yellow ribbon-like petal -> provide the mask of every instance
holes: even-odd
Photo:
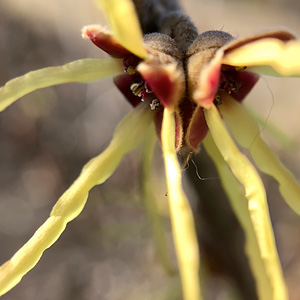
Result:
[[[266,118],[259,111],[255,111],[254,109],[247,107],[246,109],[247,111],[262,129],[263,127],[265,132],[279,145],[281,149],[286,150],[290,150],[294,149],[298,146],[298,142],[295,138],[290,136],[286,134],[283,129],[279,128],[280,124],[275,124],[275,122],[270,120],[266,123]]]
[[[181,278],[183,291],[184,300],[197,300],[201,299],[199,272],[199,252],[193,215],[187,199],[182,188],[181,177],[181,170],[177,158],[175,147],[175,124],[174,111],[170,109],[165,108],[164,111],[162,127],[162,148],[163,152],[167,185],[171,220],[172,224],[173,236],[177,255]]]
[[[220,106],[220,111],[225,121],[237,142],[243,147],[249,149],[250,153],[259,169],[263,172],[273,177],[279,184],[279,190],[282,196],[290,207],[298,214],[300,214],[300,185],[290,171],[286,169],[275,154],[262,139],[260,135],[260,129],[244,107],[229,96],[224,99],[224,104]]]
[[[45,250],[51,246],[59,237],[68,223],[80,214],[87,200],[89,190],[95,186],[104,182],[110,177],[119,164],[123,156],[138,145],[140,141],[144,138],[144,134],[151,123],[153,119],[153,113],[149,108],[149,104],[141,104],[121,121],[114,133],[113,139],[105,151],[88,162],[77,179],[61,197],[53,208],[49,217],[43,225],[39,228],[28,242],[8,261],[0,267],[0,296],[7,292],[17,284],[27,272],[31,270],[37,263]]]
[[[253,226],[259,246],[260,255],[272,286],[273,294],[271,300],[287,300],[287,293],[277,252],[272,228],[269,215],[265,192],[263,184],[258,174],[250,162],[239,150],[228,133],[216,108],[213,104],[209,109],[204,109],[205,117],[213,139],[218,149],[234,175],[244,188],[245,197],[248,202],[248,208]]]
[[[147,59],[148,55],[143,43],[142,32],[139,23],[135,8],[131,0],[97,0],[97,2],[105,13],[107,17],[115,38],[122,46],[134,54],[143,59]]]
[[[233,50],[226,52],[222,61],[225,64],[236,66],[245,66],[252,67],[247,70],[254,72],[270,75],[279,76],[300,76],[300,41],[296,40],[293,40],[286,42],[276,39],[270,38],[262,39],[242,46]]]
[[[163,223],[156,204],[154,192],[155,188],[151,175],[151,171],[153,164],[153,154],[157,138],[154,126],[151,126],[147,132],[145,141],[143,146],[142,167],[142,174],[141,183],[145,208],[151,223],[152,228],[154,237],[156,244],[158,254],[161,262],[164,268],[168,274],[174,274],[174,269],[171,264],[169,254],[167,249],[167,245],[165,236]]]
[[[124,68],[122,65],[122,61],[117,59],[81,59],[61,66],[44,68],[36,71],[32,71],[24,75],[8,81],[4,86],[0,88],[0,111],[2,111],[14,102],[23,96],[38,89],[66,83],[75,82],[84,83],[91,82],[119,75],[124,73]]]
[[[272,288],[272,284],[264,266],[262,258],[259,249],[258,241],[257,241],[254,228],[251,220],[247,206],[247,201],[242,187],[230,171],[227,165],[216,146],[210,134],[209,133],[203,142],[206,151],[213,161],[220,176],[222,185],[230,201],[232,208],[242,227],[245,234],[246,243],[245,244],[245,251],[248,258],[251,269],[256,282],[257,293],[260,300],[267,300],[272,299],[273,292]]]

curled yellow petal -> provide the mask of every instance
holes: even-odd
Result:
[[[272,287],[272,283],[264,267],[263,260],[260,253],[258,242],[256,238],[255,232],[249,213],[247,206],[247,202],[242,187],[230,171],[227,165],[213,141],[211,136],[209,133],[203,142],[206,151],[213,161],[220,176],[221,182],[230,202],[232,208],[245,234],[245,251],[248,258],[251,269],[256,282],[256,287],[259,300],[267,300],[272,299],[273,292]]]
[[[194,222],[192,212],[187,199],[182,188],[181,177],[181,170],[177,158],[175,147],[175,120],[173,111],[166,108],[164,110],[162,129],[162,146],[167,184],[171,220],[175,247],[178,261],[182,284],[184,300],[197,300],[201,299],[199,272],[199,252]]]
[[[271,75],[280,76],[300,76],[300,41],[296,40],[292,40],[287,42],[272,38],[266,38],[268,39],[263,39],[247,44],[233,50],[226,51],[221,63],[236,66],[248,66],[250,71]]]
[[[84,83],[91,82],[114,76],[119,75],[124,73],[124,68],[122,65],[122,61],[117,59],[81,59],[61,66],[44,68],[36,71],[32,71],[24,75],[8,81],[4,86],[0,88],[0,111],[2,111],[14,102],[23,96],[38,89],[66,83],[75,82]]]
[[[279,190],[282,196],[290,207],[298,214],[300,214],[300,185],[290,171],[286,169],[275,154],[262,139],[260,135],[260,129],[247,111],[242,105],[235,101],[228,95],[224,100],[224,104],[220,106],[220,111],[225,121],[237,142],[243,147],[249,149],[250,153],[259,169],[263,172],[273,177],[279,184]]]
[[[27,272],[31,270],[37,263],[45,250],[51,246],[59,237],[64,230],[68,222],[78,216],[84,207],[88,196],[89,190],[95,186],[104,182],[110,177],[119,164],[124,154],[136,147],[140,141],[144,138],[144,134],[151,123],[153,119],[153,113],[149,108],[149,104],[141,104],[121,121],[115,131],[113,138],[111,142],[105,151],[88,162],[77,179],[61,197],[53,208],[49,217],[43,225],[39,228],[28,242],[8,261],[0,267],[0,296],[7,292],[17,284]]]
[[[143,43],[142,32],[139,23],[135,8],[131,0],[97,0],[100,6],[105,13],[108,19],[111,28],[114,34],[115,39],[125,48],[134,54],[143,59],[147,58],[148,55]]]
[[[255,233],[258,242],[260,254],[266,271],[272,286],[273,294],[271,300],[287,300],[287,292],[277,252],[272,228],[269,215],[265,192],[263,184],[258,174],[250,162],[239,150],[228,133],[216,108],[213,104],[209,109],[204,109],[205,117],[213,139],[218,149],[234,175],[244,188],[244,193],[248,203],[248,208]]]
[[[155,187],[152,178],[151,174],[151,170],[153,165],[153,154],[155,146],[157,140],[157,136],[153,125],[149,129],[146,134],[146,138],[143,146],[142,167],[142,174],[141,183],[144,203],[146,211],[150,220],[157,249],[157,253],[164,268],[168,274],[174,274],[174,269],[170,261],[170,257],[168,252],[163,223],[158,211],[157,205],[155,199],[154,191]]]
[[[296,139],[286,134],[282,128],[279,128],[280,124],[280,123],[276,124],[275,122],[270,120],[266,123],[266,119],[259,111],[255,111],[254,109],[247,107],[246,109],[247,111],[261,128],[264,128],[264,132],[265,132],[284,150],[290,150],[295,149],[298,145],[298,143]]]

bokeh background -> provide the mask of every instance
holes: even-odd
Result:
[[[53,205],[66,188],[75,180],[85,162],[105,148],[117,123],[131,108],[108,79],[101,82],[84,85],[71,84],[50,88],[32,93],[10,107],[0,114],[0,263],[6,261],[34,232],[46,219]],[[133,154],[127,155],[115,174],[104,184],[92,190],[87,204],[81,215],[69,225],[59,240],[51,249],[46,251],[38,265],[10,292],[3,296],[2,300],[31,299],[47,300],[88,299],[114,300],[121,299],[178,299],[178,277],[167,274],[159,262],[153,241],[151,227],[145,211],[140,191],[140,151],[136,150]],[[84,25],[96,23],[106,24],[105,20],[93,1],[67,0],[61,1],[12,0],[0,2],[0,86],[11,78],[42,67],[60,65],[73,60],[89,57],[107,57],[89,42],[82,40],[80,30]],[[287,27],[300,37],[300,3],[296,0],[210,0],[184,0],[183,6],[201,32],[207,30],[223,30],[242,37],[272,27]],[[300,113],[300,79],[285,79],[264,77],[248,97],[245,104],[258,114],[268,126],[274,125],[284,133],[285,139],[271,134],[266,128],[262,131],[272,148],[300,180]],[[276,183],[268,177],[263,176],[267,188],[271,215],[283,268],[292,300],[300,299],[300,218],[289,209],[278,193]],[[167,203],[161,156],[158,145],[154,165],[155,195],[164,224],[171,262],[175,264],[167,210]],[[212,291],[207,293],[207,299],[229,299],[227,284],[220,277],[208,285]],[[198,169],[200,176],[204,178],[208,175],[205,169]]]

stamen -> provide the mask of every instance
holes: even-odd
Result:
[[[130,75],[133,75],[137,73],[136,68],[132,67],[133,66],[128,66],[127,68],[126,66],[124,72]]]
[[[136,74],[137,73],[136,68],[140,61],[141,60],[137,57],[133,55],[132,55],[123,59],[123,64],[125,68],[124,70],[127,74],[132,75]]]
[[[217,105],[217,106],[222,104],[223,102],[221,96],[218,94],[216,94],[214,100],[214,104]]]
[[[145,99],[146,95],[146,91],[144,88],[138,95],[139,98],[140,96],[142,103]]]
[[[140,95],[145,88],[144,86],[144,82],[138,82],[131,84],[130,88],[134,95],[137,96],[141,97]]]
[[[154,98],[150,104],[151,111],[152,110],[158,110],[160,108],[160,104],[159,100],[155,98],[155,100]]]
[[[230,95],[233,93],[231,92],[238,92],[242,84],[234,79],[232,79],[236,77],[234,73],[241,71],[242,71],[247,67],[235,67],[235,69],[231,70],[226,70],[221,72],[220,78],[219,91],[223,91]],[[218,104],[218,101],[215,103]]]
[[[137,72],[137,67],[140,61],[140,59],[135,56],[128,56],[123,60],[123,64],[125,68],[124,70],[127,74],[132,76],[132,81],[134,82],[130,85],[130,89],[133,94],[134,95],[140,98],[141,102],[143,102],[147,99],[147,100],[151,101],[150,106],[151,110],[161,110],[162,107],[160,102],[159,101],[153,93],[153,92],[147,83],[142,77],[138,71]],[[152,94],[151,96],[148,94]]]
[[[145,89],[147,93],[153,93],[149,86],[148,85],[146,81],[144,85],[145,87]]]
[[[241,83],[231,80],[233,81],[229,81],[230,90],[229,90],[228,94],[231,94],[232,91],[238,91],[241,86]]]

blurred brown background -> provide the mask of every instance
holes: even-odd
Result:
[[[105,148],[117,123],[131,108],[114,87],[110,79],[101,82],[86,85],[70,84],[38,91],[24,98],[0,114],[0,263],[6,261],[28,239],[47,217],[56,200],[78,175],[84,163]],[[50,250],[46,251],[38,265],[24,278],[20,284],[1,298],[5,300],[28,299],[73,299],[108,299],[178,299],[178,278],[169,276],[162,268],[155,253],[151,228],[145,212],[139,190],[139,150],[126,157],[117,171],[107,183],[93,189],[85,209],[77,219],[70,223],[60,239]],[[81,39],[80,29],[83,25],[106,22],[92,1],[67,0],[63,1],[11,0],[0,3],[0,86],[12,78],[38,68],[63,64],[76,59],[88,57],[106,57],[103,53],[90,43]],[[297,0],[260,1],[222,0],[205,1],[185,0],[183,6],[201,32],[212,29],[228,31],[235,36],[245,36],[261,30],[275,26],[287,27],[300,37],[300,6]],[[262,119],[280,128],[290,140],[295,142],[289,148],[266,135],[269,142],[288,167],[300,178],[300,135],[299,122],[300,100],[300,79],[267,78],[260,81],[255,89],[247,98],[246,104],[261,115]],[[300,278],[300,219],[283,202],[273,181],[263,176],[268,189],[270,209],[279,251],[292,300],[300,299],[300,288],[298,283]],[[156,191],[169,242],[170,228],[166,212],[166,201],[161,156],[158,151],[157,158]],[[214,293],[208,293],[207,299],[229,299],[221,279]],[[200,169],[199,174],[205,178],[208,173]]]

